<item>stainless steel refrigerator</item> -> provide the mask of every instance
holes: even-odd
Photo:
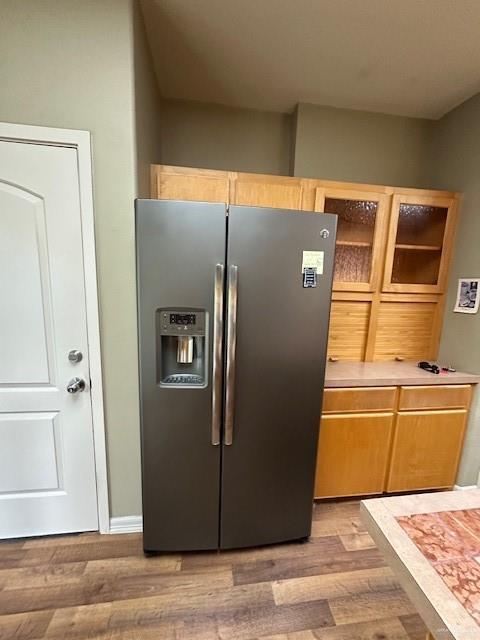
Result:
[[[136,200],[136,226],[143,492],[144,551],[166,551],[238,548],[306,538],[310,535],[317,446],[324,378],[336,228],[336,215],[180,201]]]

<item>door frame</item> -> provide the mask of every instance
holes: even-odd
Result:
[[[0,122],[0,141],[6,141],[74,148],[76,150],[79,181],[79,196],[81,217],[82,249],[83,258],[86,308],[87,338],[90,368],[90,397],[92,413],[97,499],[98,528],[100,533],[110,533],[108,486],[102,376],[98,300],[94,221],[92,170],[91,143],[90,131],[53,128],[48,127]]]

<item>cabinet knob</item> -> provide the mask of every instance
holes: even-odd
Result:
[[[404,361],[404,357],[402,356],[396,356],[395,359],[395,361],[402,362]]]
[[[329,356],[328,359],[328,361],[333,363],[334,362],[338,362],[339,358],[335,356]]]

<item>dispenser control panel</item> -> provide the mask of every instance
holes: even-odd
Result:
[[[190,310],[182,309],[162,309],[160,312],[160,333],[163,335],[186,335],[201,336],[205,335],[206,323],[206,315],[205,311]]]
[[[192,313],[169,313],[169,323],[177,325],[196,325],[196,314]]]

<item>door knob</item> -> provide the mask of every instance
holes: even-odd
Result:
[[[82,379],[77,377],[73,377],[70,381],[67,386],[67,392],[70,393],[76,393],[80,391],[81,392],[85,390],[85,381]]]

